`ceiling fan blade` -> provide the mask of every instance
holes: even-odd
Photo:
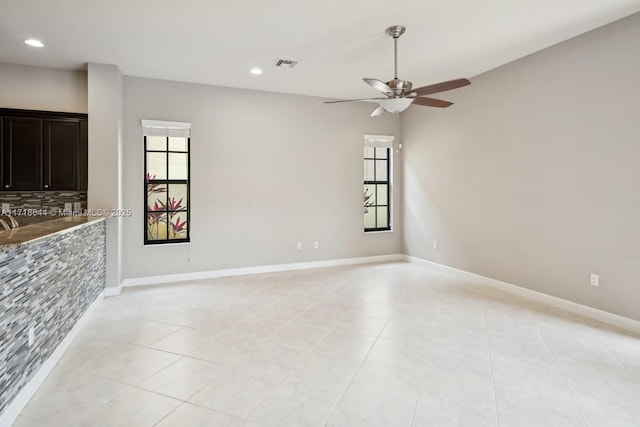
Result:
[[[450,90],[469,85],[472,83],[467,79],[457,79],[421,87],[416,89],[412,89],[412,92],[415,92],[419,96],[432,94]]]
[[[376,117],[381,115],[384,111],[384,109],[382,106],[378,106],[371,114],[370,116],[372,117]]]
[[[387,94],[388,93],[393,93],[393,90],[385,83],[377,79],[367,78],[363,78],[363,81],[373,88],[379,91],[380,92]]]
[[[432,98],[420,97],[416,97],[413,102],[413,104],[416,104],[424,106],[444,108],[448,107],[454,103],[451,102]]]
[[[363,99],[358,99],[342,100],[330,101],[326,101],[323,103],[328,104],[342,103],[349,102],[368,101],[374,101],[387,99],[389,98],[365,98]]]

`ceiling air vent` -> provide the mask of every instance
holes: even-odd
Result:
[[[294,68],[298,62],[297,61],[282,59],[277,59],[274,64],[275,67],[282,68]]]

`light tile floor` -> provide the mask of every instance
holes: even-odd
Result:
[[[106,299],[21,414],[14,426],[325,426],[604,426],[640,426],[640,336],[481,285],[463,276],[420,265],[397,262],[257,275],[125,290],[121,296]]]

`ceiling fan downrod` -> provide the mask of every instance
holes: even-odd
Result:
[[[400,36],[405,33],[405,27],[400,25],[392,26],[386,29],[386,33],[394,39],[394,79],[398,79],[397,62],[397,41]]]

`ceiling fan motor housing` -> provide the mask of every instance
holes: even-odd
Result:
[[[412,83],[410,81],[406,81],[395,78],[385,84],[394,91],[389,95],[396,97],[402,96],[409,93],[412,87]]]

